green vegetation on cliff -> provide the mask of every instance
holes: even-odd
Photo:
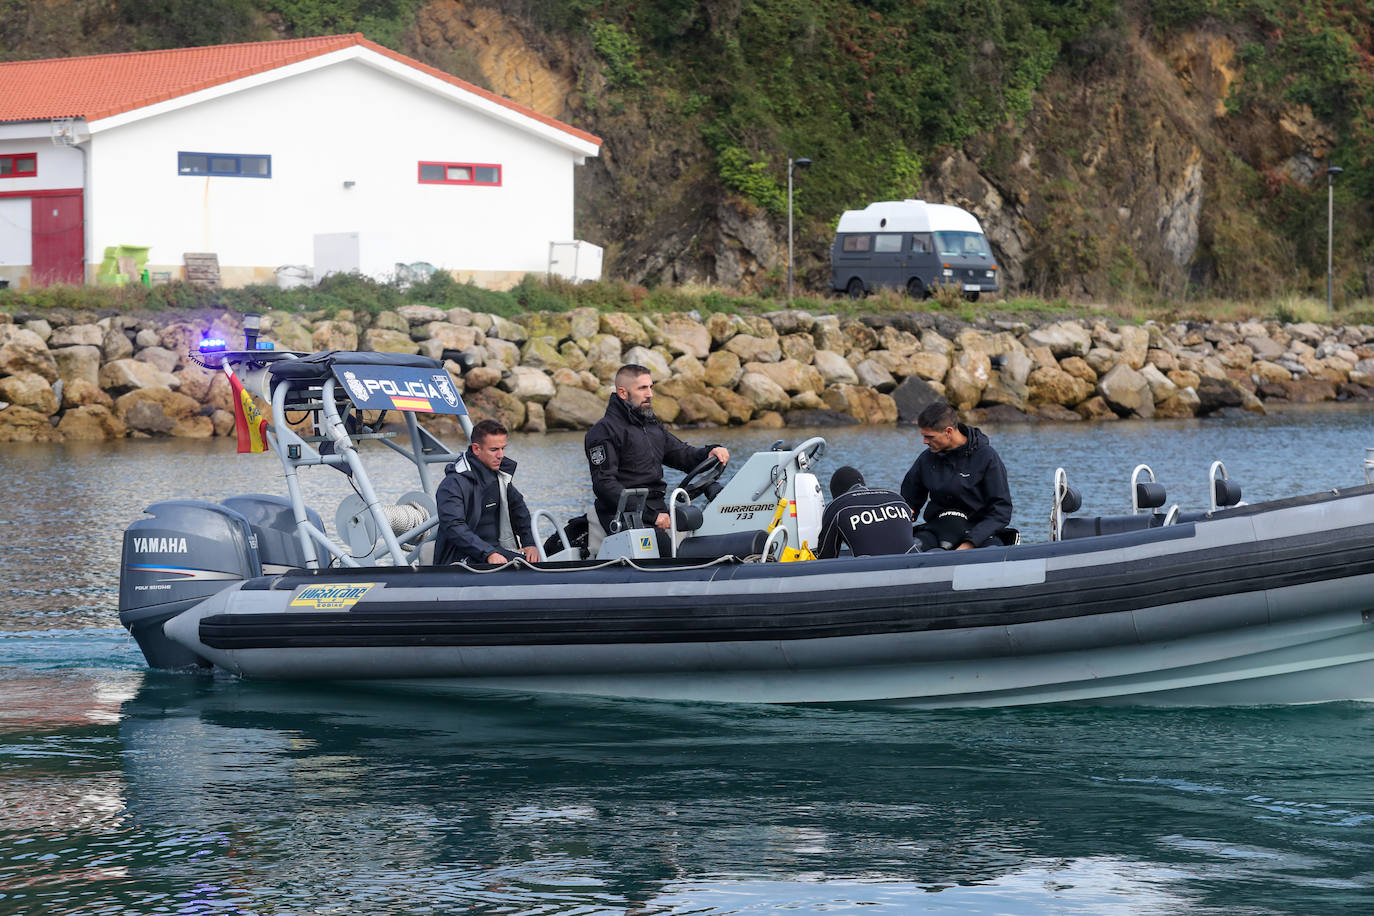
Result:
[[[796,188],[800,275],[814,291],[822,286],[830,230],[840,211],[875,200],[917,195],[971,204],[976,185],[989,230],[1028,290],[1103,297],[1323,295],[1326,263],[1326,165],[1335,162],[1347,170],[1335,187],[1337,303],[1369,297],[1374,271],[1374,0],[1167,0],[1125,5],[1103,0],[516,0],[225,0],[210,7],[187,0],[54,0],[39,4],[0,1],[0,59],[182,46],[354,31],[437,65],[463,57],[433,44],[417,24],[437,7],[489,7],[520,27],[531,46],[571,74],[577,86],[568,117],[604,136],[617,164],[590,163],[578,218],[607,241],[610,272],[649,281],[659,276],[647,261],[719,257],[722,243],[692,229],[683,239],[662,240],[675,221],[719,219],[700,202],[720,200],[758,219],[775,237],[786,199],[788,154],[814,160]],[[1235,53],[1222,61],[1197,48],[1214,38]],[[655,244],[684,249],[646,258]]]

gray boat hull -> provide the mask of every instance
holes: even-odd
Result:
[[[1374,487],[1219,512],[1215,518],[1148,531],[1056,543],[954,553],[777,564],[578,568],[489,573],[379,569],[303,573],[236,584],[167,622],[165,636],[218,667],[257,679],[400,680],[415,686],[720,702],[781,703],[878,703],[918,707],[1006,706],[1033,703],[1121,703],[1175,705],[1271,704],[1374,699]],[[301,606],[301,596],[349,587],[354,598],[343,608]]]

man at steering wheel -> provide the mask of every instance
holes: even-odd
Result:
[[[663,470],[664,465],[683,471],[691,470],[712,457],[723,466],[729,462],[729,451],[720,444],[693,447],[681,441],[661,424],[652,410],[653,381],[649,369],[641,365],[629,364],[618,369],[605,415],[586,434],[584,442],[595,499],[595,510],[603,530],[608,530],[622,492],[627,489],[647,488],[649,492],[642,523],[665,531],[670,527]]]

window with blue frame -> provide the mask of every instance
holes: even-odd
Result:
[[[193,152],[178,152],[178,171],[179,175],[202,176],[238,177],[271,178],[271,157],[267,155],[253,155]]]

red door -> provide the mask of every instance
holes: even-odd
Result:
[[[34,285],[46,286],[58,283],[84,285],[84,224],[82,195],[78,193],[68,195],[37,196],[32,199],[32,257],[31,278]]]

